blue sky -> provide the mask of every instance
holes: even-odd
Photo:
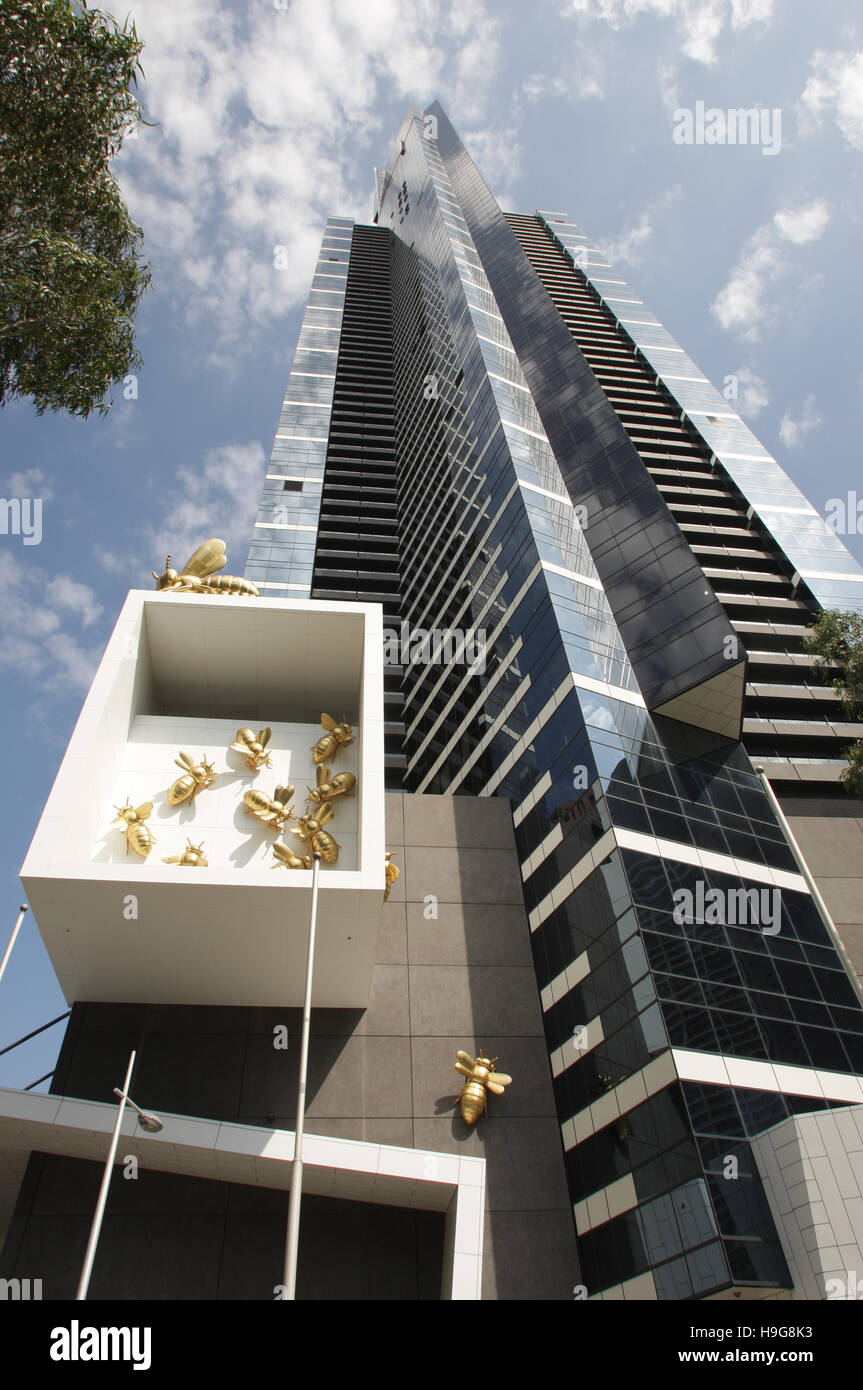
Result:
[[[132,15],[145,45],[140,98],[150,125],[127,142],[114,167],[132,214],[143,227],[154,283],[138,314],[138,345],[145,361],[130,400],[119,387],[108,419],[37,418],[29,402],[15,403],[0,415],[0,494],[43,499],[42,542],[0,534],[0,663],[6,731],[0,848],[3,944],[22,896],[17,874],[86,691],[128,587],[149,587],[168,550],[181,562],[209,534],[226,538],[231,572],[240,572],[325,216],[332,213],[368,220],[375,163],[382,166],[407,105],[440,99],[505,210],[565,210],[598,242],[714,384],[738,377],[740,412],[823,515],[831,499],[862,491],[860,431],[863,389],[860,262],[863,154],[863,44],[856,0],[581,0],[486,4],[479,0],[289,0],[124,0],[113,12]],[[27,921],[0,992],[1,1047],[66,1007],[34,923]],[[771,113],[775,154],[756,145],[675,143],[675,111],[761,107]],[[0,1085],[24,1086],[54,1066],[60,1027],[0,1059]],[[863,535],[850,534],[845,544],[863,562]],[[286,269],[274,268],[274,246],[288,247]]]

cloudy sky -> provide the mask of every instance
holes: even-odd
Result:
[[[369,219],[374,166],[383,164],[407,104],[440,99],[505,210],[566,210],[601,245],[715,384],[737,377],[739,410],[819,510],[862,487],[863,350],[859,329],[863,142],[863,43],[856,0],[534,0],[531,4],[446,0],[125,0],[102,7],[133,16],[145,45],[140,96],[149,125],[127,142],[114,168],[132,213],[143,229],[154,282],[137,318],[144,367],[104,420],[36,417],[29,403],[15,403],[0,415],[0,489],[5,497],[42,498],[42,541],[0,534],[0,665],[6,720],[0,864],[5,891],[0,937],[11,928],[20,894],[17,873],[92,674],[128,588],[148,586],[170,550],[180,562],[208,534],[226,538],[231,571],[241,571],[264,462],[270,447],[324,219],[330,213]],[[65,1008],[34,924],[28,921],[1,990],[2,1046]],[[763,107],[763,144],[679,143],[691,113]],[[54,1065],[60,1027],[0,1059],[0,1085],[26,1085]],[[863,561],[863,535],[851,533],[845,543]],[[276,245],[288,247],[285,269],[273,265]]]

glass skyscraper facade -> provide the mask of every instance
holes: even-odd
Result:
[[[793,1285],[751,1142],[786,1117],[863,1103],[863,1017],[859,989],[792,853],[755,764],[777,785],[818,793],[818,815],[840,814],[841,748],[863,732],[844,718],[831,687],[817,684],[802,638],[820,608],[863,606],[863,571],[732,408],[565,213],[503,214],[439,105],[409,112],[378,181],[371,225],[328,219],[244,571],[266,597],[378,600],[384,609],[387,786],[412,792],[498,796],[510,799],[585,1289],[607,1297],[638,1279],[645,1296],[679,1300],[746,1288],[765,1296]],[[448,648],[423,636],[461,634]]]

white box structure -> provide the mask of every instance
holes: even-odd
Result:
[[[441,1299],[477,1301],[481,1296],[486,1173],[485,1158],[306,1134],[304,1145],[303,1192],[323,1197],[445,1213]],[[135,1151],[142,1168],[179,1175],[284,1190],[289,1189],[295,1148],[295,1133],[160,1112],[165,1129],[156,1135],[142,1133],[127,1109],[124,1128],[125,1143],[134,1137]],[[0,1194],[20,1182],[19,1156],[35,1151],[103,1162],[116,1113],[116,1106],[57,1096],[0,1089]]]
[[[312,870],[276,868],[271,846],[277,835],[245,811],[242,792],[254,787],[271,797],[277,784],[295,784],[294,811],[301,815],[315,772],[311,748],[323,734],[321,712],[355,724],[354,741],[327,761],[331,771],[356,775],[356,793],[333,801],[334,818],[326,827],[341,847],[338,864],[320,866],[314,1002],[317,1007],[366,1007],[383,900],[385,858],[382,611],[380,605],[130,592],[82,710],[22,869],[24,887],[67,1000],[273,1006],[302,1004],[311,897]],[[214,761],[218,779],[190,802],[171,808],[167,791],[183,771],[173,763],[180,750]],[[123,829],[110,823],[128,797],[134,806],[155,802],[148,824],[157,841],[146,859],[126,850]],[[229,747],[241,727],[274,729],[268,748],[273,767],[253,771]],[[182,854],[187,840],[203,845],[208,867],[167,865],[162,856]],[[300,855],[307,847],[286,829],[278,835]]]

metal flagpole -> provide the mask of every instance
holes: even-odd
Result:
[[[0,981],[2,979],[25,914],[28,910],[27,905],[20,905],[19,914],[14,927],[0,965]]]
[[[136,1052],[132,1051],[129,1062],[113,1131],[111,1143],[103,1174],[99,1196],[92,1224],[84,1262],[76,1296],[76,1301],[86,1300],[92,1269],[101,1229],[114,1162],[116,1154],[124,1111],[136,1056]]]
[[[285,1300],[295,1300],[299,1228],[302,1185],[302,1157],[312,994],[320,853],[314,850],[312,895],[302,1029],[295,1131],[295,1146],[291,1177],[283,1283]]]

